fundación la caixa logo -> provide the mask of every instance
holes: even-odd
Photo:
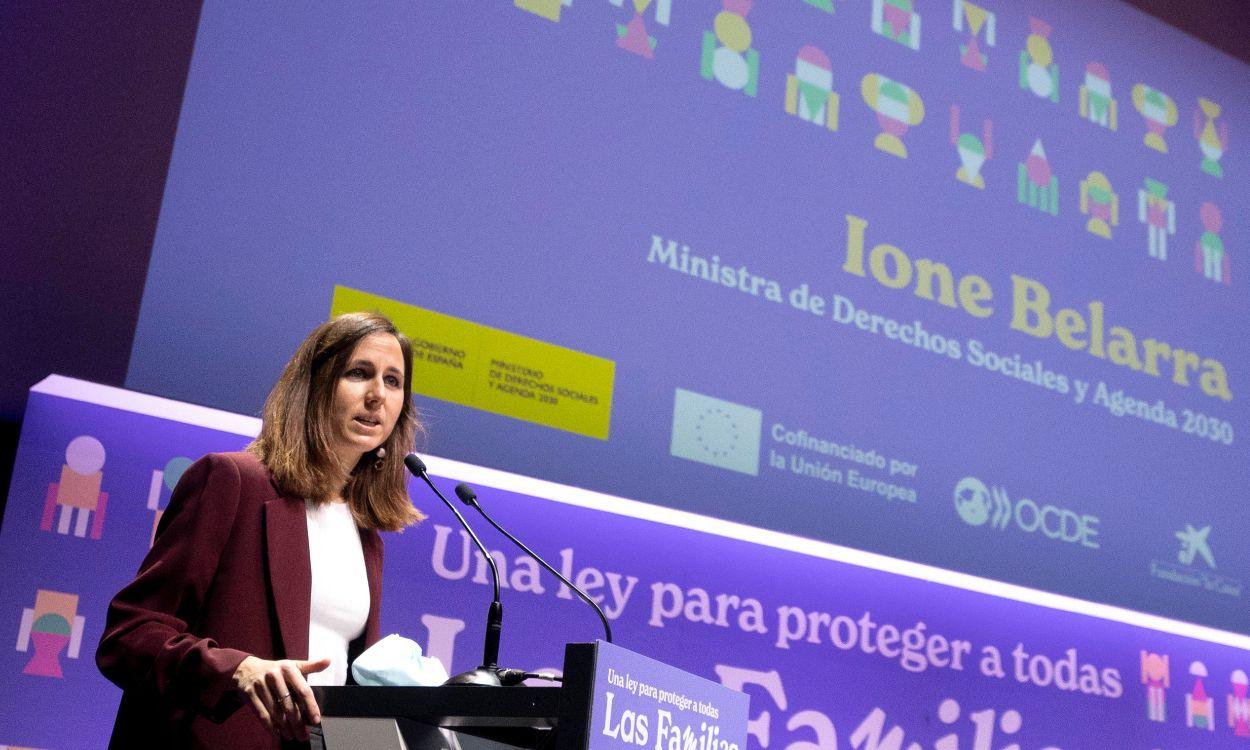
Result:
[[[1099,549],[1099,517],[1083,514],[1048,503],[1041,503],[1026,497],[1013,499],[1004,487],[995,485],[991,487],[976,477],[968,476],[960,480],[954,487],[954,505],[959,516],[970,526],[988,526],[992,529],[1005,531],[1012,527],[1029,534],[1040,534],[1051,540],[1079,545],[1092,549]]]
[[[1187,522],[1183,528],[1175,531],[1174,538],[1178,545],[1174,560],[1154,558],[1148,564],[1149,574],[1155,578],[1191,587],[1204,589],[1210,592],[1240,598],[1243,588],[1242,580],[1219,573],[1211,536],[1213,527],[1209,525],[1197,526]]]
[[[676,388],[670,452],[673,456],[754,476],[758,476],[763,413],[758,409],[683,389]]]

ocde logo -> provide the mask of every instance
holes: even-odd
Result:
[[[1050,504],[1040,505],[1030,498],[1011,499],[1004,487],[996,486],[991,488],[978,478],[969,476],[959,480],[954,489],[954,502],[957,513],[970,526],[981,526],[986,524],[1003,531],[1013,524],[1024,533],[1040,533],[1050,539],[1079,545],[1093,549],[1100,549],[1098,539],[1100,519],[1091,515],[1084,515]]]

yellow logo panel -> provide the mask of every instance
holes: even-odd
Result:
[[[613,361],[343,286],[335,286],[330,315],[369,309],[386,315],[414,342],[413,391],[419,394],[603,440],[608,439],[615,369]]]

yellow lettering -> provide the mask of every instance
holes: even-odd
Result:
[[[917,278],[914,294],[923,299],[933,300],[933,281],[936,276],[939,283],[939,292],[937,300],[940,304],[950,307],[955,308],[953,275],[950,268],[944,264],[927,258],[920,258],[915,263]]]
[[[1108,347],[1109,356],[1112,362],[1118,365],[1125,365],[1138,372],[1143,368],[1137,352],[1136,341],[1132,333],[1123,327],[1115,326],[1110,329],[1112,340]]]
[[[977,304],[982,301],[989,301],[992,297],[992,291],[987,280],[977,275],[969,275],[961,278],[958,287],[958,294],[961,305],[966,312],[974,317],[983,318],[992,314],[992,306]]]
[[[897,247],[883,243],[875,246],[870,253],[869,265],[874,278],[884,286],[894,289],[900,289],[906,286],[910,282],[912,275],[912,265],[907,256]],[[886,267],[887,256],[894,261],[895,273],[891,275]]]
[[[1167,343],[1158,341],[1153,339],[1145,339],[1142,343],[1145,353],[1146,361],[1144,371],[1153,376],[1159,376],[1158,360],[1161,356],[1164,360],[1170,358],[1171,351],[1170,347]]]
[[[1090,314],[1090,331],[1089,354],[1101,358],[1106,358],[1106,352],[1104,346],[1104,307],[1102,301],[1091,301],[1088,306]]]
[[[1055,314],[1055,332],[1060,341],[1068,348],[1079,351],[1085,348],[1087,343],[1084,339],[1078,338],[1077,335],[1086,331],[1086,325],[1084,320],[1077,311],[1069,308],[1062,308]]]
[[[1049,313],[1050,295],[1046,287],[1036,281],[1013,274],[1013,312],[1010,327],[1038,338],[1048,338],[1053,330],[1053,323]],[[1036,322],[1030,324],[1030,313],[1034,314]]]
[[[1224,366],[1217,360],[1208,358],[1203,361],[1204,372],[1200,376],[1199,382],[1203,392],[1210,396],[1217,397],[1225,401],[1232,401],[1232,396],[1228,386],[1227,375]]]
[[[863,261],[864,249],[864,236],[867,225],[867,221],[851,214],[847,214],[847,237],[846,260],[842,267],[844,271],[861,277],[865,276]]]
[[[1197,354],[1180,349],[1174,349],[1172,355],[1174,367],[1173,382],[1182,386],[1189,386],[1188,370],[1193,369],[1195,372],[1199,367],[1199,358]]]

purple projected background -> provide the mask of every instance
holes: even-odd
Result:
[[[1121,747],[1132,750],[1242,747],[1250,733],[1250,700],[1237,680],[1250,665],[1245,637],[1213,633],[1210,641],[1004,598],[839,561],[837,550],[789,539],[777,547],[646,519],[658,510],[545,484],[546,497],[519,489],[538,482],[431,458],[437,481],[447,493],[461,479],[475,483],[482,503],[507,526],[602,602],[622,646],[750,694],[754,730],[748,748],[887,748],[896,726],[901,748],[1022,748],[1026,750]],[[92,660],[108,599],[128,580],[148,548],[153,522],[185,457],[243,446],[248,437],[214,428],[130,411],[147,398],[114,391],[95,404],[79,382],[62,380],[31,395],[0,541],[0,564],[13,573],[0,581],[0,603],[11,648],[0,661],[0,743],[44,747],[103,747],[120,693],[100,676]],[[490,587],[450,513],[415,485],[410,488],[430,518],[420,527],[387,536],[382,630],[412,637],[456,672],[477,665]],[[501,663],[531,669],[559,668],[565,641],[591,641],[603,633],[594,615],[492,533],[483,538],[503,558],[505,618]],[[58,529],[64,510],[85,509],[100,538]],[[1142,675],[1143,656],[1169,680],[1154,702]],[[71,470],[94,450],[100,474],[75,477]],[[106,504],[76,502],[86,481],[94,481]],[[56,641],[55,617],[62,617],[72,637]],[[42,528],[48,506],[53,508],[51,527]],[[688,517],[690,526],[707,526],[707,519]],[[759,535],[741,527],[732,533],[749,538]]]
[[[1237,140],[1249,113],[1245,67],[1122,5],[981,2],[993,24],[963,3],[841,1],[652,3],[638,21],[630,2],[523,0],[474,4],[431,2],[342,13],[205,3],[127,381],[129,387],[254,414],[289,351],[328,311],[337,284],[603,358],[615,364],[606,441],[447,401],[420,396],[438,454],[1087,598],[1246,632],[1247,523],[1239,502],[1250,485],[1243,394],[1249,356],[1237,333],[1248,314],[1241,249],[1248,235],[1246,161]],[[916,295],[916,268],[923,257],[947,265],[953,274],[949,305]],[[679,270],[685,253],[745,274],[729,286]],[[1166,187],[1153,231],[1138,216],[1151,179]],[[776,282],[781,302],[740,290],[753,275]],[[825,304],[818,314],[793,306],[790,292],[802,284]],[[976,26],[984,73],[960,62]],[[1040,331],[1041,289],[1063,334]],[[1174,383],[1172,348],[1198,354]],[[1007,375],[982,366],[982,349],[1004,355]],[[652,60],[638,54],[638,22],[655,41]],[[846,262],[863,228],[863,275]],[[917,320],[943,355],[912,344]],[[820,91],[826,59],[838,104]],[[1116,392],[1144,403],[1121,417]],[[1221,107],[1207,129],[1200,96]],[[882,318],[854,324],[847,304]],[[1145,113],[1162,125],[1150,148]],[[1161,375],[1139,372],[1154,355]]]

